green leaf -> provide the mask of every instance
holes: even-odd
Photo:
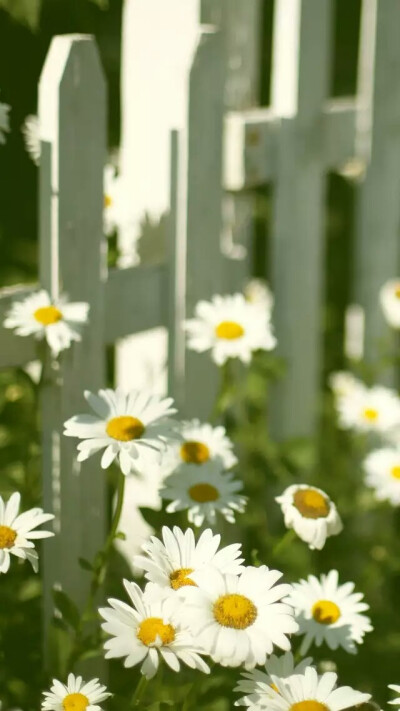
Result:
[[[126,541],[126,534],[124,532],[120,531],[121,532],[117,532],[114,538],[120,540]]]
[[[40,17],[41,5],[42,0],[0,0],[0,9],[2,9],[9,13],[12,18],[18,22],[26,25],[35,31],[38,27]]]
[[[80,621],[80,613],[76,605],[66,593],[60,590],[53,590],[53,598],[56,606],[62,615],[63,619],[75,630],[79,627]]]
[[[88,571],[93,571],[93,565],[87,560],[83,558],[79,558],[78,561],[81,568]]]

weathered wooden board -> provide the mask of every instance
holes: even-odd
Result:
[[[359,189],[357,254],[356,259],[356,300],[365,310],[365,356],[370,360],[376,358],[383,339],[388,338],[388,329],[384,321],[379,303],[379,290],[386,280],[398,276],[400,267],[400,72],[400,45],[399,38],[400,16],[400,3],[395,0],[364,0],[361,31],[359,90],[360,98],[357,125],[357,141],[360,157],[364,159],[366,167],[365,178]]]
[[[272,109],[281,119],[278,143],[272,242],[273,277],[272,282],[275,298],[274,318],[278,340],[278,352],[286,359],[288,366],[286,376],[277,387],[272,406],[271,418],[274,434],[280,438],[311,435],[315,430],[320,380],[321,337],[323,290],[323,256],[325,183],[323,155],[323,105],[329,90],[329,78],[332,17],[332,0],[277,0],[275,15],[272,88]]]
[[[80,466],[76,461],[76,441],[62,436],[63,421],[84,409],[83,389],[95,390],[104,385],[104,330],[103,285],[105,278],[105,252],[102,233],[103,188],[102,181],[106,140],[106,98],[104,78],[94,40],[88,36],[69,35],[56,37],[53,41],[41,76],[39,90],[39,111],[42,148],[40,198],[40,282],[54,297],[66,292],[72,301],[87,301],[90,305],[90,325],[85,329],[82,342],[63,354],[60,368],[49,359],[42,399],[44,509],[56,513],[56,538],[45,543],[43,562],[46,618],[51,614],[51,588],[59,584],[81,607],[88,592],[88,577],[82,574],[77,558],[92,559],[106,537],[106,520],[105,475],[93,458]]]

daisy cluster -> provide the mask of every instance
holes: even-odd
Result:
[[[387,501],[394,506],[400,506],[400,397],[394,389],[379,385],[368,387],[361,381],[348,372],[333,373],[330,379],[330,384],[333,392],[338,418],[338,427],[367,435],[367,444],[372,441],[373,447],[364,459],[363,463],[364,479],[365,484],[372,489],[377,500],[382,501]]]

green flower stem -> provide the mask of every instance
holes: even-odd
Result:
[[[85,629],[85,623],[91,619],[94,615],[96,607],[96,599],[99,589],[103,585],[106,575],[113,544],[117,535],[123,506],[126,477],[120,471],[118,480],[117,493],[117,504],[112,519],[110,531],[103,548],[96,554],[88,597],[76,633],[75,642],[70,657],[70,669],[77,662],[82,651]]]
[[[288,529],[284,535],[280,540],[274,547],[272,552],[274,556],[282,552],[282,550],[292,543],[296,537],[296,532],[292,529]]]
[[[229,359],[219,368],[220,372],[220,385],[216,400],[211,413],[209,420],[212,424],[214,422],[224,415],[231,406],[232,405],[235,388],[235,381],[233,371],[233,363],[231,359]]]
[[[148,680],[145,676],[142,676],[139,681],[137,685],[134,693],[132,697],[130,706],[134,707],[138,706],[147,688]]]

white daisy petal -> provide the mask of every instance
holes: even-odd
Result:
[[[35,550],[33,541],[37,539],[50,537],[54,535],[52,532],[43,530],[38,531],[33,529],[55,518],[52,514],[44,514],[41,508],[34,508],[19,515],[20,500],[20,496],[17,492],[12,495],[6,504],[0,495],[0,573],[4,573],[8,572],[10,564],[10,554],[24,560],[28,560],[36,573],[38,569],[38,556]]]
[[[57,357],[61,351],[70,347],[73,341],[80,340],[82,327],[87,321],[88,304],[84,303],[69,304],[64,298],[52,302],[47,291],[42,290],[29,296],[22,301],[15,301],[9,310],[3,323],[4,327],[14,329],[17,335],[24,336],[34,334],[36,338],[46,340],[54,356]],[[68,312],[72,317],[75,313],[75,317],[68,318]]]
[[[260,350],[271,350],[276,346],[276,340],[271,329],[269,310],[260,310],[259,305],[248,302],[242,294],[237,294],[230,296],[214,296],[210,302],[199,302],[195,309],[195,317],[185,323],[185,329],[187,333],[187,348],[200,352],[211,350],[212,359],[219,365],[223,365],[230,358],[239,358],[245,363],[249,362],[253,351]]]
[[[286,600],[294,609],[299,626],[298,635],[304,635],[301,649],[304,654],[313,642],[319,647],[324,641],[331,649],[343,648],[350,653],[356,653],[357,645],[363,641],[364,634],[372,630],[370,619],[362,613],[369,608],[367,604],[360,602],[362,595],[355,595],[348,591],[348,587],[339,585],[337,571],[330,571],[329,575],[322,575],[319,580],[313,576],[292,585],[292,591]]]
[[[173,401],[169,398],[163,398],[138,391],[132,391],[126,394],[119,390],[100,390],[96,395],[85,390],[85,397],[96,415],[75,415],[64,423],[64,435],[81,439],[77,446],[78,452],[78,461],[84,461],[90,456],[100,450],[105,449],[101,461],[102,468],[107,468],[117,458],[122,472],[127,475],[133,471],[140,473],[148,464],[148,449],[164,449],[166,442],[173,441],[179,437],[176,431],[176,423],[169,417],[176,412],[171,406]]]
[[[287,528],[293,528],[297,535],[308,544],[310,548],[320,550],[324,547],[327,537],[340,533],[342,529],[342,523],[335,505],[324,491],[315,487],[307,485],[291,485],[276,500],[281,506]]]

